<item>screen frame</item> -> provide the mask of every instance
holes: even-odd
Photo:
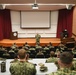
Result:
[[[22,17],[21,12],[34,12],[32,11],[20,11],[20,28],[23,29],[47,29],[51,28],[51,11],[33,11],[36,12],[49,12],[49,27],[22,27],[22,19],[21,15]]]

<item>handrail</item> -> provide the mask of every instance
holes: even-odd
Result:
[[[76,34],[72,33],[73,36],[76,37]]]

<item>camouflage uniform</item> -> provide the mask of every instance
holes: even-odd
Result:
[[[37,49],[41,49],[43,47],[39,45],[38,46],[37,44],[35,48]]]
[[[16,49],[18,47],[15,42],[11,47],[12,49]]]
[[[14,60],[9,63],[12,63],[19,62],[19,60],[15,58]]]
[[[31,63],[26,62],[22,62],[18,61],[20,62],[15,63],[17,62],[13,63],[11,63],[10,68],[11,75],[36,75],[36,70],[35,65],[34,65]]]
[[[46,75],[76,75],[76,61],[73,61],[73,65],[69,68],[60,68],[58,64],[59,63],[54,63],[57,65],[58,69],[58,71],[57,72],[53,72],[49,74]]]
[[[74,54],[76,54],[76,49],[73,49],[72,52]]]
[[[35,36],[36,40],[36,44],[40,44],[40,40],[41,36],[38,34]]]
[[[45,46],[44,51],[49,50],[49,49],[50,48],[46,47]]]
[[[47,63],[53,62],[56,62],[57,60],[57,58],[55,57],[51,57],[47,59],[46,60]]]
[[[47,75],[76,75],[76,71],[68,69],[69,68],[63,68],[59,69],[57,72],[53,72]]]

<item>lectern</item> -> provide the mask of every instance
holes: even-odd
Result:
[[[18,39],[18,32],[16,30],[14,33],[13,31],[10,35],[10,39],[12,40],[14,40]]]
[[[61,39],[61,41],[66,47],[70,48],[74,48],[75,44],[75,39],[73,38],[64,38],[66,39]]]

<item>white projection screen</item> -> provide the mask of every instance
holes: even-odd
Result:
[[[51,14],[50,13],[52,12],[48,11],[36,11],[38,12],[34,11],[33,12],[31,11],[27,12],[29,11],[21,11],[21,28],[50,28],[50,23],[51,25],[50,20],[51,22],[50,17],[51,19]]]

